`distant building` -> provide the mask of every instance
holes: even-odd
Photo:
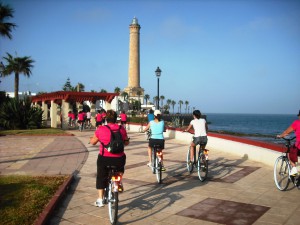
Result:
[[[18,92],[18,95],[19,99],[23,99],[27,96],[36,96],[36,93],[33,93],[29,91],[25,91],[27,92]],[[15,96],[14,92],[6,92],[6,96],[11,97],[9,98],[14,98]]]

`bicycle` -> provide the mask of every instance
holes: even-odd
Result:
[[[186,160],[187,164],[187,169],[190,174],[193,172],[194,166],[197,167],[198,172],[198,176],[201,182],[205,181],[207,177],[208,173],[208,150],[204,148],[205,144],[204,146],[201,142],[199,148],[198,152],[198,156],[196,159],[196,145],[193,150],[194,152],[194,158],[192,162],[191,159],[190,154],[191,156],[191,150],[190,145],[187,152],[187,156]]]
[[[117,224],[118,218],[118,212],[119,196],[119,192],[123,192],[123,188],[121,183],[122,177],[122,176],[118,171],[117,167],[115,166],[106,166],[109,171],[108,176],[108,180],[107,185],[105,189],[104,196],[104,204],[108,204],[108,209],[110,221],[110,223],[114,225]]]
[[[158,183],[161,184],[162,182],[162,162],[161,162],[163,154],[160,145],[155,144],[153,147],[151,152],[152,156],[151,163],[151,167],[153,174],[156,174],[156,178]]]
[[[286,151],[281,153],[283,154],[277,158],[274,164],[274,181],[277,188],[281,191],[285,191],[288,187],[290,182],[292,182],[299,190],[300,188],[298,181],[300,181],[300,177],[299,173],[295,175],[290,175],[292,166],[288,157],[288,153],[290,152],[291,142],[291,141],[295,139],[295,137],[291,138],[287,138],[281,137],[286,141],[285,145],[286,147]]]

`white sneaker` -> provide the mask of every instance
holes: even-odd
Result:
[[[290,175],[296,175],[298,172],[296,167],[292,167]]]
[[[95,203],[94,201],[94,205],[97,207],[103,207],[104,205],[102,199],[99,199],[99,197]]]
[[[148,165],[146,166],[151,167],[151,162],[150,162],[146,164]]]

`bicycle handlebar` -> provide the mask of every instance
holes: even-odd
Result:
[[[295,136],[291,138],[281,137],[276,136],[275,138],[287,140],[285,141],[291,141],[295,139],[297,137]]]

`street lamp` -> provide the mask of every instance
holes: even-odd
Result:
[[[161,75],[161,71],[162,72],[160,68],[158,66],[156,70],[155,71],[155,72],[157,79],[157,108],[159,111],[159,99],[160,101],[159,92],[159,79]]]

